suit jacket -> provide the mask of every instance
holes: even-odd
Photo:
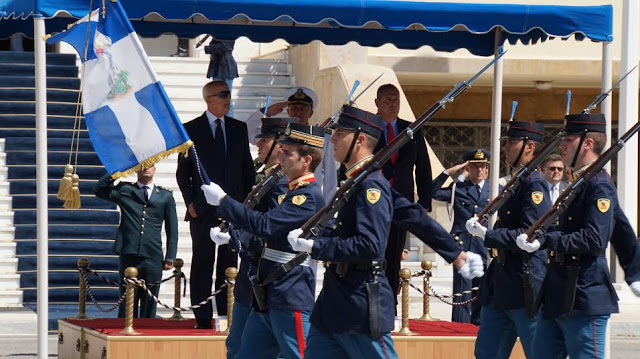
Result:
[[[255,173],[248,143],[247,128],[244,123],[225,115],[226,155],[224,160],[225,176],[222,183],[217,183],[230,197],[242,202],[248,194],[255,182]],[[200,218],[215,217],[216,207],[208,205],[201,189],[202,182],[192,157],[185,157],[181,154],[178,158],[178,167],[175,175],[186,205],[193,203]],[[215,156],[221,155],[213,153],[213,134],[205,113],[201,116],[184,124],[185,129],[194,144],[203,167],[210,176],[216,171],[215,164]],[[189,221],[192,219],[187,209],[185,220]]]
[[[172,261],[176,257],[178,237],[178,228],[176,206],[171,190],[155,185],[148,202],[144,198],[143,192],[135,183],[121,182],[115,187],[108,173],[100,178],[94,190],[95,196],[117,204],[121,211],[121,220],[114,246],[114,252],[121,255],[125,254],[166,261]],[[163,221],[165,225],[167,254],[163,256],[162,249],[161,233]]]
[[[418,130],[414,134],[413,138],[398,151],[398,159],[394,167],[391,163],[391,161],[387,161],[382,169],[384,176],[388,179],[394,178],[393,189],[395,190],[411,201],[415,201],[414,195],[414,167],[415,169],[415,182],[417,186],[418,198],[416,202],[429,211],[432,209],[431,203],[432,195],[432,174],[430,161],[424,136],[422,130]],[[407,128],[412,123],[398,118],[397,123],[398,134]],[[387,144],[383,133],[373,153],[376,153]]]

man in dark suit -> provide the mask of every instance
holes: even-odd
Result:
[[[552,203],[555,203],[555,201],[568,185],[568,183],[562,180],[565,170],[565,164],[561,155],[557,154],[550,154],[544,161],[542,164],[542,170],[545,176],[549,188],[548,193]]]
[[[415,171],[415,182],[417,186],[418,197],[417,201],[427,212],[431,212],[432,182],[432,172],[425,139],[422,130],[414,132],[413,138],[387,161],[382,170],[385,177],[389,180],[391,187],[412,202],[414,202],[414,169]],[[378,151],[409,126],[410,122],[398,118],[400,99],[399,91],[393,84],[385,84],[378,88],[375,103],[378,109],[377,113],[385,122],[383,133],[374,152]],[[386,273],[391,285],[393,293],[397,294],[399,287],[399,273],[402,254],[407,238],[407,231],[392,223],[385,257],[387,262],[387,268]]]
[[[137,278],[145,280],[147,284],[162,280],[162,271],[171,269],[177,252],[178,230],[176,207],[172,192],[153,183],[153,178],[156,168],[151,167],[137,172],[138,179],[137,183],[121,182],[116,186],[108,173],[100,178],[94,190],[95,195],[100,198],[117,204],[121,211],[121,220],[114,246],[114,252],[119,255],[119,278],[123,283],[124,271],[127,267],[136,267],[139,273]],[[154,318],[156,314],[156,303],[144,290],[136,290],[134,305],[134,317],[147,318]],[[166,256],[162,252],[161,230],[163,222],[165,222],[166,238]],[[120,305],[118,314],[121,318],[125,317],[126,305]],[[159,286],[149,287],[153,295],[157,297],[159,292]],[[124,288],[120,287],[120,294],[124,294]],[[140,301],[140,311],[138,316],[138,305]]]
[[[213,81],[203,86],[203,97],[207,105],[207,109],[204,114],[184,125],[198,152],[202,168],[198,168],[193,157],[179,156],[176,177],[187,208],[185,220],[190,222],[190,229],[192,240],[192,254],[190,290],[192,304],[197,304],[211,295],[213,269],[216,245],[210,240],[209,230],[221,222],[215,215],[217,208],[208,205],[200,188],[203,183],[199,171],[204,169],[211,180],[221,186],[230,197],[242,202],[250,191],[255,179],[255,174],[249,148],[246,125],[242,122],[225,115],[229,109],[231,94],[226,83],[222,81]],[[218,262],[216,266],[216,290],[225,282],[224,270],[228,267],[237,267],[237,254],[230,249],[228,245],[218,247]],[[211,302],[194,311],[198,328],[210,328],[213,311]],[[225,288],[216,298],[217,315],[227,315],[227,296]]]
[[[462,163],[445,170],[433,182],[433,199],[449,203],[453,208],[453,224],[451,230],[451,237],[462,250],[473,252],[481,256],[484,265],[486,268],[487,254],[483,240],[468,233],[465,227],[466,221],[482,211],[489,201],[489,186],[487,181],[490,157],[489,152],[483,149],[476,149],[465,153],[462,157]],[[481,305],[476,301],[466,305],[453,306],[451,322],[479,324]],[[472,280],[464,278],[454,268],[453,277],[453,293],[462,293],[480,285],[480,277]],[[471,293],[456,298],[458,302],[466,301],[471,299]],[[453,177],[454,181],[446,187],[443,186],[449,176]],[[463,180],[458,180],[459,172],[465,172],[467,176],[462,176]]]

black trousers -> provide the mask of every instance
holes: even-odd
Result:
[[[402,229],[392,222],[390,229],[388,242],[385,255],[385,259],[387,262],[387,268],[385,273],[389,281],[394,296],[396,307],[398,302],[397,296],[400,288],[400,279],[399,272],[401,268],[401,259],[407,236],[407,231]]]
[[[192,240],[192,259],[190,277],[190,294],[191,304],[194,305],[209,297],[212,293],[213,276],[214,264],[215,264],[216,273],[215,290],[218,290],[225,282],[225,270],[229,267],[237,267],[238,261],[237,253],[231,251],[228,244],[219,247],[218,251],[217,264],[215,254],[216,245],[211,241],[209,233],[211,228],[220,224],[216,219],[210,220],[197,218],[190,221],[190,229]],[[210,326],[213,315],[213,307],[211,301],[201,307],[193,310],[197,322],[199,326]],[[227,292],[226,287],[215,297],[216,303],[216,308],[218,315],[227,315]]]
[[[138,271],[137,279],[143,279],[148,284],[154,283],[160,281],[162,277],[163,260],[153,259],[131,255],[119,255],[119,274],[120,282],[124,284],[124,272],[127,267],[136,267]],[[140,288],[136,288],[134,298],[134,318],[155,318],[157,305],[154,299],[148,295],[146,291]],[[119,306],[118,315],[119,318],[124,318],[126,314],[126,301]],[[159,285],[148,287],[156,298],[159,293]],[[125,293],[125,288],[120,286],[120,297]]]

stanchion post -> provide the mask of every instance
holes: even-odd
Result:
[[[221,333],[224,334],[229,334],[232,323],[232,315],[234,303],[234,293],[233,295],[235,285],[235,281],[238,273],[237,268],[233,267],[228,267],[225,271],[225,275],[227,279],[227,326],[226,330]]]
[[[135,293],[135,284],[133,283],[127,282],[126,287],[126,307],[125,328],[119,334],[132,335],[136,335],[141,333],[135,331],[133,327],[133,317]],[[138,272],[137,268],[133,267],[127,267],[124,272],[126,279],[137,279]]]
[[[411,277],[411,272],[408,268],[404,268],[400,270],[400,277],[402,280],[401,288],[402,292],[402,326],[397,335],[415,335],[417,334],[409,330],[409,285],[408,281]]]
[[[424,275],[423,290],[424,295],[423,298],[423,315],[415,320],[428,321],[436,321],[440,319],[433,318],[430,314],[430,298],[427,294],[429,293],[429,285],[430,279],[432,275],[430,271],[432,268],[432,262],[428,260],[421,261],[421,266],[425,273]]]
[[[90,264],[89,258],[78,258],[77,265],[79,269],[79,290],[78,311],[78,315],[73,319],[80,320],[86,320],[91,319],[86,314],[86,299],[87,291],[86,293],[87,285],[86,272]]]
[[[184,264],[183,260],[179,258],[175,258],[173,262],[174,267],[175,281],[174,306],[176,308],[180,308],[181,304],[181,294],[182,290],[181,286],[182,272],[182,268]],[[181,311],[177,309],[174,309],[174,313],[173,313],[172,317],[168,318],[170,320],[187,320],[181,315]]]

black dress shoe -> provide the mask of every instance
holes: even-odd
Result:
[[[212,329],[212,325],[210,324],[206,325],[196,324],[194,327],[194,329]]]

